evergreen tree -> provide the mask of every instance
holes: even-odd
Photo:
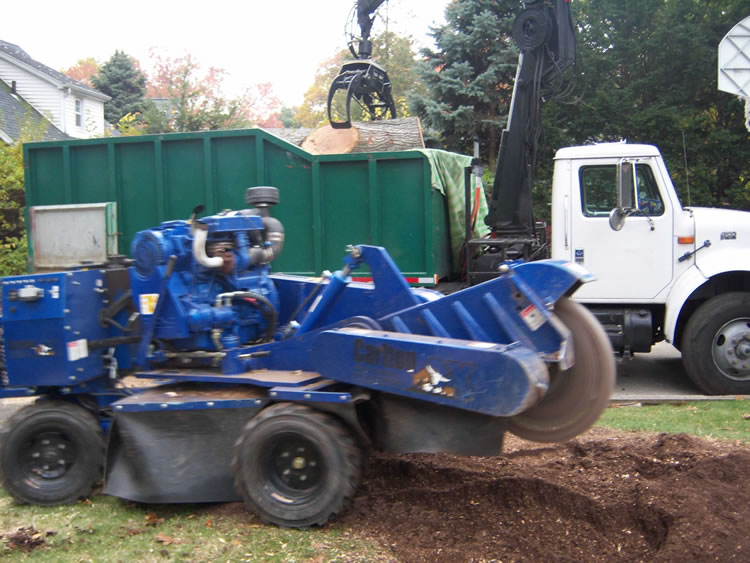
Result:
[[[484,159],[492,163],[496,157],[500,132],[506,121],[518,59],[518,50],[511,38],[511,26],[520,8],[517,0],[464,0],[449,4],[445,11],[446,25],[431,29],[437,48],[421,50],[425,60],[418,65],[417,70],[428,91],[425,95],[413,95],[410,99],[411,110],[421,117],[424,123],[438,132],[445,148],[471,154],[474,138],[480,139]]]
[[[296,109],[288,107],[282,107],[279,113],[279,118],[284,128],[289,128],[296,129],[300,127],[300,126],[295,117]]]
[[[143,112],[146,79],[142,72],[136,68],[131,57],[118,49],[109,60],[103,64],[98,75],[92,76],[93,87],[113,98],[105,104],[104,109],[105,120],[115,125],[121,118],[129,113]]]

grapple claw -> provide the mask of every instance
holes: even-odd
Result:
[[[377,120],[389,117],[394,119],[396,115],[395,105],[391,92],[391,84],[386,71],[380,66],[371,60],[356,60],[345,63],[329,89],[327,107],[329,122],[334,129],[351,128],[351,103],[353,99],[367,112],[371,120]],[[332,110],[335,95],[340,90],[346,90],[345,109],[345,120],[335,120]]]

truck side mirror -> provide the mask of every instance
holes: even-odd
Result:
[[[627,213],[618,207],[611,210],[609,217],[609,224],[613,231],[620,231],[624,226]]]
[[[621,209],[633,209],[635,206],[634,191],[634,167],[632,162],[626,160],[622,160],[618,163],[617,170],[617,207]]]
[[[626,218],[633,212],[635,205],[635,187],[634,162],[622,159],[617,166],[617,207],[610,212],[609,219],[609,225],[613,230],[618,231],[623,228]]]

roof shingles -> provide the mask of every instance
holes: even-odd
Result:
[[[62,84],[73,87],[78,90],[87,92],[94,97],[108,101],[109,97],[97,90],[88,86],[81,82],[67,76],[35,60],[26,53],[23,49],[16,45],[2,40],[0,40],[0,52],[10,56],[42,73],[51,79]]]

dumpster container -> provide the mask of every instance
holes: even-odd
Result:
[[[279,188],[281,202],[272,212],[286,227],[285,249],[273,265],[274,272],[311,275],[340,268],[342,252],[347,244],[371,244],[385,246],[406,277],[415,282],[432,283],[452,272],[445,197],[432,186],[429,160],[419,151],[329,155],[313,155],[263,130],[255,129],[33,143],[24,145],[26,206],[116,202],[120,252],[128,253],[134,233],[169,219],[187,218],[197,204],[205,204],[207,214],[245,207],[245,189],[252,186],[267,185]]]

